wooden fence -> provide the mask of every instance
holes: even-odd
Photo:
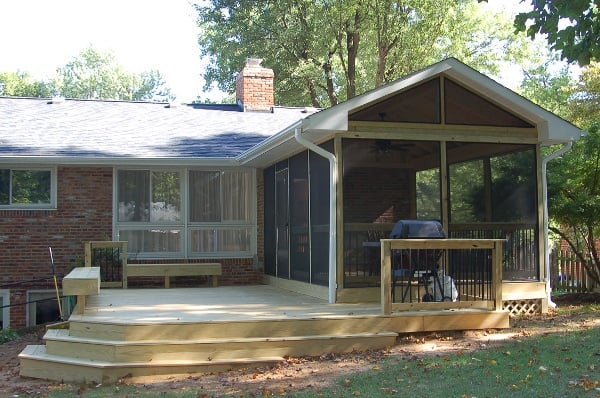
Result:
[[[551,251],[551,268],[550,273],[552,290],[556,292],[588,292],[593,290],[594,286],[593,282],[588,276],[582,263],[580,262],[569,248],[558,248]]]

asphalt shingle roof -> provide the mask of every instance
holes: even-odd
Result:
[[[308,115],[299,108],[275,107],[273,112],[244,112],[236,105],[181,105],[173,107],[160,103],[79,100],[67,100],[57,103],[47,99],[0,97],[0,157],[19,156],[102,158],[122,157],[143,158],[231,158],[240,154]]]

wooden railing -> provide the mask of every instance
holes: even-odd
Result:
[[[502,239],[504,243],[502,248],[503,270],[503,280],[508,281],[539,281],[538,242],[535,224],[525,223],[496,223],[451,224],[446,236],[451,239]],[[381,239],[388,239],[395,224],[391,223],[344,223],[343,240],[344,287],[379,286],[380,278],[379,270],[380,258],[379,247],[367,246],[364,242],[377,242]]]
[[[397,311],[420,310],[446,310],[460,308],[478,308],[494,310],[502,309],[502,247],[504,240],[498,239],[381,239],[381,297],[382,313],[387,314]],[[436,258],[438,275],[443,278],[452,268],[461,269],[452,263],[459,261],[469,261],[473,258],[479,259],[480,263],[472,262],[453,280],[452,284],[456,283],[457,294],[443,293],[440,298],[434,293],[431,300],[422,300],[420,296],[415,300],[402,298],[400,302],[393,302],[393,289],[397,289],[397,284],[392,273],[398,269],[392,266],[393,253],[401,253],[405,251],[426,251],[433,251],[440,252],[440,258]],[[422,287],[427,295],[428,284],[418,279],[425,274],[420,274],[412,280],[414,271],[421,272],[432,271],[418,268],[409,268],[409,279],[400,284],[406,288],[412,288],[412,284],[418,285],[417,290]],[[434,275],[427,275],[428,278],[434,278]]]
[[[127,264],[127,241],[89,241],[84,244],[85,253],[84,261],[85,267],[96,266],[100,268],[101,283],[101,287],[105,288],[126,287],[127,275],[126,276]]]

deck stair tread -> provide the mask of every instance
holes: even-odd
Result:
[[[313,335],[305,335],[273,337],[260,337],[218,338],[208,338],[181,340],[182,339],[133,340],[115,340],[85,337],[71,336],[68,329],[51,329],[46,332],[44,339],[57,341],[82,343],[102,345],[119,346],[152,345],[183,345],[206,344],[248,343],[259,342],[274,342],[297,341],[340,339],[365,338],[390,337],[397,337],[399,333],[391,332],[357,333],[329,334]]]
[[[160,360],[146,361],[124,362],[111,362],[69,357],[50,354],[46,353],[46,345],[29,345],[18,355],[21,360],[26,359],[42,361],[98,368],[114,368],[137,367],[179,366],[200,366],[204,365],[211,366],[222,364],[233,364],[242,365],[247,364],[272,363],[283,362],[285,358],[278,356],[259,357],[249,358],[240,358],[221,360],[204,361],[192,360]]]

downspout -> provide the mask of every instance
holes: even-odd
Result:
[[[337,197],[336,193],[337,181],[337,159],[334,154],[329,152],[309,141],[305,139],[301,136],[301,121],[294,126],[294,136],[296,141],[308,149],[329,160],[330,175],[332,179],[330,185],[329,233],[329,269],[328,292],[328,300],[330,304],[336,303],[336,275],[337,271],[336,266],[336,222],[336,215],[337,211],[336,207]]]
[[[543,205],[543,214],[544,240],[545,266],[546,289],[548,298],[548,305],[554,309],[556,305],[552,300],[551,295],[550,272],[550,264],[549,239],[549,225],[548,202],[547,164],[551,161],[559,157],[572,148],[573,142],[572,139],[562,147],[548,156],[542,159],[542,169]]]

